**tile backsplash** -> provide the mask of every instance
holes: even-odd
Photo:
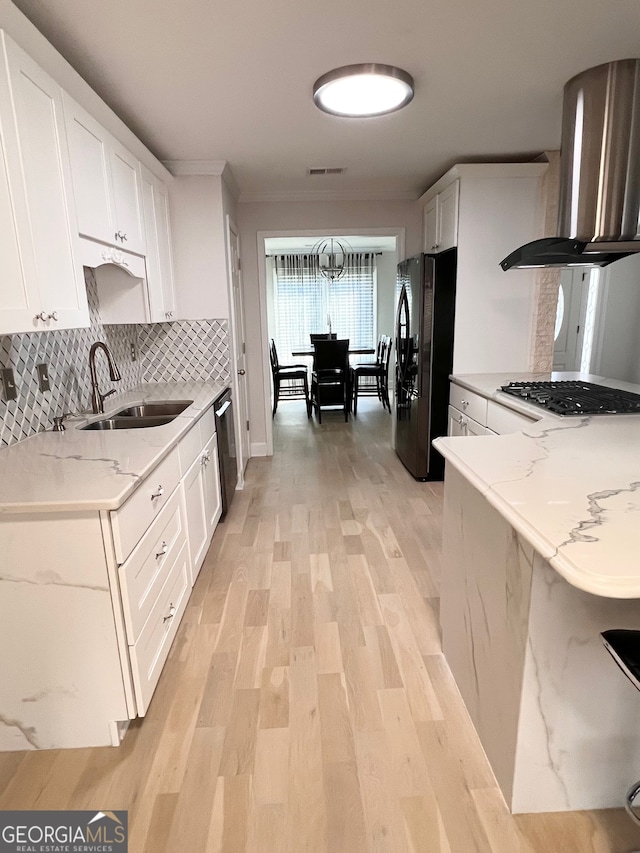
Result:
[[[14,402],[0,397],[0,447],[12,444],[37,432],[50,428],[53,416],[69,412],[86,411],[90,406],[91,393],[88,356],[91,344],[102,339],[113,353],[122,378],[119,383],[110,383],[103,353],[98,353],[96,363],[100,387],[103,392],[114,386],[119,393],[145,381],[164,381],[194,379],[211,379],[221,381],[229,378],[229,353],[227,320],[185,321],[148,325],[102,325],[95,280],[92,270],[84,268],[90,314],[90,328],[0,336],[0,367],[13,367],[18,397]],[[39,392],[36,364],[47,363],[51,391]]]

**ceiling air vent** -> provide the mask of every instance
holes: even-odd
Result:
[[[308,169],[308,175],[339,175],[343,174],[347,170],[343,167],[316,167]]]

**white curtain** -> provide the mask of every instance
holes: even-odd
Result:
[[[326,333],[330,329],[340,338],[349,338],[351,348],[375,347],[375,313],[376,295],[375,256],[371,253],[349,253],[346,257],[346,272],[341,278],[332,281],[320,273],[317,256],[310,254],[297,254],[279,255],[275,257],[275,284],[274,289],[275,339],[281,363],[292,362],[292,351],[310,348],[310,333]]]

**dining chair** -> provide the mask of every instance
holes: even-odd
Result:
[[[357,406],[358,396],[375,394],[382,403],[383,407],[390,411],[390,405],[388,393],[388,371],[392,345],[390,337],[381,334],[377,345],[375,362],[358,364],[351,371],[352,381],[351,379],[353,398],[353,413],[357,416]],[[368,383],[361,383],[362,378],[375,380]]]
[[[312,344],[319,340],[337,340],[337,333],[310,333],[309,337]]]
[[[348,339],[319,340],[314,343],[314,357],[311,387],[311,405],[315,408],[319,423],[322,423],[322,408],[340,408],[344,413],[345,421],[348,421],[350,406],[350,389],[348,355],[349,343]]]
[[[273,384],[273,403],[272,418],[275,414],[280,397],[286,397],[291,398],[304,396],[308,417],[311,417],[311,403],[309,390],[307,366],[303,364],[280,365],[275,342],[272,338],[269,350]],[[286,384],[282,385],[283,380]]]

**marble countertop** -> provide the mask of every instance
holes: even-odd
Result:
[[[640,415],[555,416],[536,406],[519,401],[495,390],[507,381],[528,378],[538,380],[579,378],[640,393],[640,386],[583,374],[482,374],[451,377],[470,390],[529,415],[538,414],[541,418],[519,433],[492,436],[442,437],[433,442],[440,453],[473,484],[515,529],[572,585],[592,594],[615,598],[640,598]]]
[[[0,513],[54,512],[117,509],[135,490],[140,483],[163,459],[227,386],[212,382],[173,382],[169,383],[145,383],[105,401],[105,414],[67,419],[65,432],[42,432],[0,451]],[[143,429],[104,431],[79,430],[86,422],[102,419],[129,405],[156,400],[193,400],[192,404],[169,424]]]

